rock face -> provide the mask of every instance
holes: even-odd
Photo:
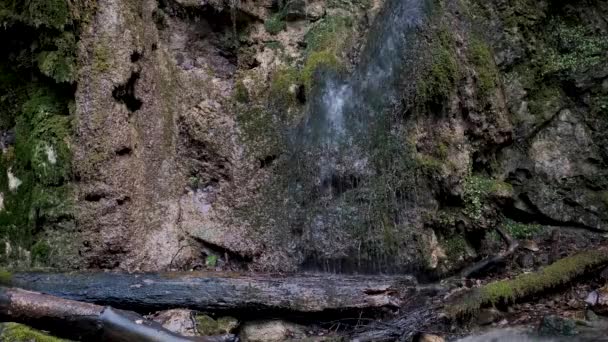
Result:
[[[0,117],[0,122],[0,218],[0,237],[6,247],[2,257],[74,268],[98,268],[143,271],[208,268],[276,271],[389,272],[419,271],[424,274],[452,272],[473,259],[493,254],[503,244],[490,233],[497,225],[518,239],[543,233],[545,226],[608,230],[608,134],[608,57],[608,8],[602,0],[571,4],[555,1],[432,2],[432,11],[420,1],[284,1],[98,0],[94,7],[70,8],[72,2],[56,1],[66,6],[66,20],[32,18],[31,27],[54,27],[54,45],[35,59],[58,61],[59,47],[67,46],[69,66],[40,62],[22,74],[42,73],[53,80],[31,80],[37,87],[62,89],[39,103],[11,97],[3,98],[2,107],[29,114]],[[0,61],[5,69],[25,48],[15,42]],[[44,47],[40,36],[21,40]],[[534,260],[527,258],[521,266],[531,267]]]

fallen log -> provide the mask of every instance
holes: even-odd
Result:
[[[68,299],[110,306],[143,312],[179,307],[202,311],[223,312],[263,311],[278,312],[302,312],[306,313],[339,310],[369,310],[387,308],[398,308],[408,289],[415,285],[415,279],[407,276],[349,276],[339,275],[249,276],[221,273],[199,273],[135,274],[92,272],[83,273],[19,273],[12,275],[11,282],[13,286],[41,292]]]
[[[55,335],[76,340],[93,341],[127,342],[131,341],[154,342],[187,342],[191,341],[212,342],[234,341],[234,335],[211,337],[187,337],[176,334],[163,328],[160,324],[146,319],[134,312],[119,310],[88,303],[79,302],[15,288],[6,288],[0,287],[0,320],[21,323],[40,329],[49,331]]]

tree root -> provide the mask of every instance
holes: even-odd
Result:
[[[460,273],[460,277],[464,278],[468,278],[473,275],[477,274],[491,266],[502,262],[513,254],[519,246],[518,242],[500,228],[496,227],[496,230],[507,245],[507,250],[489,258],[483,260],[470,266],[463,269]]]

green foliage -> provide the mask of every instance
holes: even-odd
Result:
[[[581,26],[570,26],[560,21],[556,26],[551,39],[553,43],[553,47],[549,49],[546,57],[546,63],[543,69],[543,73],[546,74],[583,71],[598,65],[606,60],[605,54],[608,49],[608,37],[596,34]]]
[[[271,34],[271,35],[275,35],[279,33],[285,29],[286,27],[286,22],[285,22],[283,13],[280,12],[275,14],[265,21],[264,26],[267,32]]]
[[[364,10],[369,9],[372,5],[372,0],[327,0],[327,8],[338,8],[347,10],[360,9]]]
[[[528,239],[532,237],[538,233],[542,230],[542,226],[535,224],[527,224],[516,222],[510,219],[508,219],[503,223],[508,233],[513,237],[519,239]]]
[[[28,98],[21,106],[20,114],[15,118],[15,126],[16,140],[13,153],[3,156],[0,165],[1,176],[0,191],[4,193],[5,209],[0,212],[0,235],[7,237],[12,244],[29,249],[35,242],[35,236],[43,225],[56,223],[66,218],[71,218],[70,189],[63,185],[70,177],[70,165],[71,155],[69,147],[71,128],[66,101],[62,95],[43,86],[31,84],[27,92]],[[9,170],[22,182],[16,190],[9,191],[5,172]]]
[[[27,326],[15,323],[0,323],[0,340],[7,342],[60,342],[64,341],[67,342],[67,340],[60,339],[49,335],[42,332],[34,329]]]
[[[41,42],[46,46],[38,55],[38,69],[44,74],[52,78],[57,82],[64,82],[71,83],[75,81],[76,63],[76,58],[75,54],[76,46],[76,39],[73,33],[64,31],[62,35],[48,37]]]
[[[429,63],[417,79],[416,88],[416,102],[419,106],[423,106],[441,104],[451,95],[460,76],[460,71],[455,56],[456,55],[453,38],[447,29],[442,29],[436,33],[431,40],[431,49],[429,59]]]
[[[538,89],[534,89],[529,96],[529,102],[528,106],[530,114],[539,117],[539,119],[547,119],[558,111],[562,105],[562,95],[558,87],[542,85]]]
[[[601,250],[594,250],[580,253],[560,260],[534,273],[522,274],[513,279],[496,281],[476,289],[453,301],[447,305],[447,312],[453,317],[475,313],[482,305],[492,305],[500,303],[511,303],[526,297],[567,283],[593,269],[608,263],[608,253]]]
[[[483,208],[490,195],[505,192],[512,192],[512,187],[510,184],[492,179],[479,176],[471,175],[465,181],[464,187],[465,213],[468,217],[474,220],[480,220],[483,215]]]
[[[72,21],[70,10],[69,2],[65,0],[7,0],[0,3],[0,22],[11,23],[19,21],[31,26],[38,27],[43,26],[56,29],[61,29]]]

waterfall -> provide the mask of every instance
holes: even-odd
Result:
[[[382,240],[391,240],[393,235],[398,235],[398,241],[405,240],[405,235],[396,228],[399,201],[403,196],[401,189],[381,189],[380,193],[373,187],[382,181],[377,175],[390,172],[382,168],[407,159],[402,155],[407,152],[404,146],[380,146],[392,153],[397,150],[398,156],[389,155],[387,166],[380,166],[369,144],[378,130],[389,139],[390,132],[382,125],[384,119],[402,99],[408,80],[412,78],[411,60],[417,32],[427,21],[430,5],[429,0],[388,0],[371,27],[359,61],[352,72],[346,74],[330,70],[316,70],[314,87],[310,92],[303,122],[290,137],[290,169],[286,172],[293,206],[297,206],[301,216],[289,216],[289,226],[304,226],[303,247],[306,260],[304,267],[312,265],[312,269],[375,272],[388,271],[392,251]],[[383,143],[374,142],[377,146]]]

